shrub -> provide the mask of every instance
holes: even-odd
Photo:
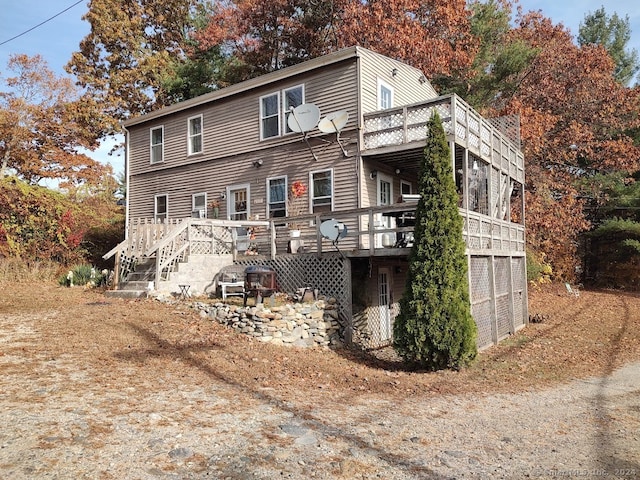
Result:
[[[95,287],[105,285],[107,280],[107,273],[104,271],[99,271],[90,265],[83,264],[75,267],[59,277],[58,283],[63,286],[84,286]]]
[[[452,170],[450,152],[440,119],[436,114],[428,123],[427,141],[418,179],[418,189],[420,196],[416,212],[417,221],[414,232],[414,245],[410,253],[406,289],[400,301],[400,313],[394,323],[394,348],[407,361],[432,369],[459,368],[471,362],[477,354],[476,325],[471,315],[467,275],[467,261],[463,236],[463,221],[458,209],[458,198]]]

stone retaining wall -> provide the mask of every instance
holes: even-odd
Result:
[[[262,342],[279,345],[303,347],[336,345],[341,342],[341,328],[338,322],[338,307],[335,298],[307,303],[295,303],[278,306],[268,307],[264,304],[253,306],[243,307],[221,303],[210,304],[197,302],[194,305],[202,317],[207,317],[220,323],[231,327],[238,332],[251,336]]]

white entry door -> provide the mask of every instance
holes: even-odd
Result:
[[[248,220],[250,215],[249,206],[249,186],[245,184],[246,185],[235,185],[227,188],[227,202],[228,220]],[[249,245],[249,237],[246,228],[237,228],[237,251],[246,251]]]

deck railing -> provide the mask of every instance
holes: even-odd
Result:
[[[524,184],[524,157],[520,149],[519,122],[517,117],[490,119],[485,119],[462,99],[455,95],[446,95],[429,101],[365,114],[363,135],[364,151],[424,141],[427,133],[426,126],[434,111],[439,114],[446,134],[454,138],[457,143],[463,146],[499,170]]]
[[[237,221],[188,218],[159,223],[148,219],[137,219],[130,224],[127,239],[103,256],[107,259],[116,254],[116,279],[124,281],[136,264],[146,258],[156,258],[156,280],[167,279],[176,264],[187,256],[197,254],[231,254],[235,260],[241,255],[262,255],[272,258],[280,254],[337,252],[350,257],[383,256],[406,256],[413,242],[413,232],[415,221],[415,204],[400,204],[387,206],[363,208],[318,215],[307,215],[267,221]],[[463,236],[470,253],[476,254],[503,253],[507,255],[525,251],[524,226],[460,209],[464,221]],[[344,235],[336,240],[323,236],[321,225],[328,220],[336,222]],[[299,237],[291,237],[288,225],[295,221],[295,225],[302,225]]]

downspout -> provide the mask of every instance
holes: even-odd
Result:
[[[129,161],[130,156],[129,149],[129,132],[125,126],[121,125],[125,133],[125,186],[126,190],[125,205],[125,239],[127,239],[129,234],[129,196],[130,192],[129,187],[129,172],[130,174]]]

